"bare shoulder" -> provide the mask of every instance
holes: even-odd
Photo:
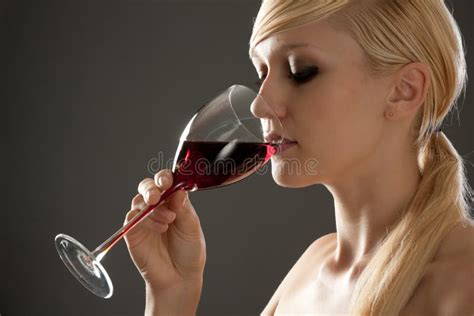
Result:
[[[434,261],[432,277],[437,282],[432,295],[433,302],[438,302],[438,311],[439,315],[474,315],[474,223],[459,225],[455,228],[452,231],[441,245],[438,253]]]
[[[336,238],[336,233],[331,233],[320,237],[310,244],[303,254],[300,257],[289,272],[287,276],[289,280],[293,279],[306,273],[310,267],[315,268],[318,263],[334,250]]]
[[[409,310],[422,310],[423,306],[431,306],[431,315],[474,315],[474,225],[470,223],[471,224],[459,225],[452,230],[441,244],[437,253],[433,261],[429,265],[425,274],[413,296],[412,301],[408,304]]]
[[[474,252],[471,251],[474,249],[474,221],[466,223],[459,223],[448,235],[441,244],[435,259],[438,260],[442,260],[452,258],[464,257],[469,256],[474,256]]]
[[[300,284],[302,284],[302,279],[307,276],[310,269],[318,269],[318,266],[321,261],[331,249],[336,239],[336,233],[330,233],[315,240],[305,251],[293,266],[282,281],[267,305],[261,314],[262,315],[273,315],[281,298],[286,292],[290,291]]]

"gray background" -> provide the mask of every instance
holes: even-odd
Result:
[[[198,106],[232,83],[252,84],[257,77],[247,56],[247,44],[260,1],[198,1],[123,0],[115,1],[46,1],[12,1],[0,4],[1,64],[1,87],[3,162],[2,201],[0,239],[0,312],[1,316],[28,315],[138,315],[143,312],[144,292],[142,280],[129,258],[123,241],[103,260],[114,282],[115,294],[109,301],[95,297],[77,283],[62,264],[54,249],[53,238],[59,232],[70,233],[92,249],[120,225],[139,181],[149,175],[147,163],[154,158],[172,159],[181,130]],[[200,215],[208,246],[208,259],[205,274],[205,283],[199,310],[199,315],[254,315],[260,312],[286,273],[308,245],[319,236],[335,230],[331,195],[321,186],[295,190],[277,187],[268,172],[232,186],[218,190],[192,193],[192,201]],[[455,113],[444,129],[461,154],[472,162],[474,88],[471,84],[459,116]],[[455,15],[463,31],[468,51],[469,73],[474,76],[474,27],[468,19],[474,12],[472,0],[455,0]],[[473,183],[474,168],[468,163],[469,180]]]

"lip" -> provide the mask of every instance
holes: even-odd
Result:
[[[265,143],[266,142],[272,143],[277,142],[282,144],[287,143],[296,143],[296,142],[290,139],[284,138],[282,140],[282,136],[276,133],[272,132],[264,136]],[[278,141],[281,140],[281,142]]]
[[[296,145],[297,145],[297,143],[296,141],[292,141],[288,140],[285,139],[279,146],[279,151],[275,154],[278,155],[284,152],[290,148]]]
[[[296,141],[286,138],[281,139],[283,138],[278,133],[272,132],[264,136],[265,141],[269,143],[277,143],[278,145],[278,149],[275,155],[278,155],[282,153],[288,149],[298,144]]]
[[[279,134],[272,132],[264,136],[264,138],[265,142],[272,143],[276,142],[281,139],[281,136]]]
[[[298,143],[296,141],[284,138],[282,141],[282,144],[294,144]]]

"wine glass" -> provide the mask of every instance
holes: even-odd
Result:
[[[113,295],[113,286],[111,280],[101,262],[108,251],[131,229],[148,215],[171,195],[178,190],[197,191],[230,185],[247,177],[256,171],[283,148],[283,132],[281,123],[269,105],[257,94],[249,88],[239,85],[233,85],[199,109],[191,119],[182,133],[172,166],[173,184],[169,189],[163,192],[157,204],[146,207],[92,252],[73,238],[64,234],[58,234],[55,238],[56,249],[65,265],[83,286],[99,297],[108,298]]]

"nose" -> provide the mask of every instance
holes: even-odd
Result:
[[[250,108],[252,113],[255,117],[263,119],[266,118],[270,118],[276,116],[273,111],[269,105],[263,98],[260,94],[258,94],[253,101]]]
[[[261,126],[262,124],[262,129],[264,134],[276,133],[277,134],[282,135],[283,132],[282,127],[280,120],[278,116],[273,109],[260,94],[255,97],[252,103],[250,109],[252,113],[255,117],[260,118]]]
[[[281,120],[287,115],[286,98],[284,88],[278,78],[278,73],[271,72],[270,70],[262,84],[259,91],[259,94],[264,100],[275,115]]]

